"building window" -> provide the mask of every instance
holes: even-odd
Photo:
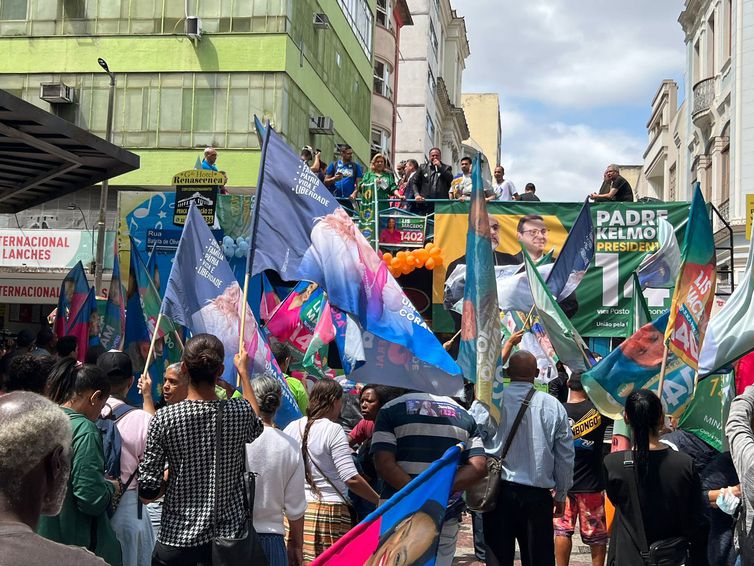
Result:
[[[426,129],[430,142],[430,143],[434,143],[435,133],[435,127],[434,122],[428,112],[426,115]]]
[[[431,67],[429,67],[428,70],[428,87],[432,95],[436,94],[436,81],[433,73]]]
[[[374,93],[381,95],[392,100],[392,68],[390,64],[376,59],[374,67]]]
[[[392,0],[377,0],[376,9],[376,23],[381,26],[388,29],[392,29]]]
[[[27,0],[0,0],[0,20],[27,20]]]
[[[379,128],[373,127],[371,131],[371,157],[378,153],[385,155],[391,164],[391,138],[390,133]]]
[[[707,77],[713,77],[716,73],[716,43],[715,18],[714,14],[709,18],[707,28]]]
[[[438,59],[439,47],[438,38],[436,34],[433,22],[431,19],[429,23],[430,37],[430,43],[432,51],[436,61]]]
[[[371,58],[372,50],[372,13],[366,0],[337,0],[355,35],[366,55]]]

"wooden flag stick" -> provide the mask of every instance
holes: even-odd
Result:
[[[522,328],[526,328],[530,323],[530,319],[532,318],[534,311],[536,307],[537,306],[533,305],[528,314],[525,320]]]
[[[667,362],[669,350],[668,349],[667,343],[664,344],[664,349],[659,381],[658,386],[658,396],[662,402],[663,394],[663,389]]]
[[[154,354],[156,341],[157,340],[158,332],[163,315],[161,311],[158,316],[153,334],[150,342],[150,346],[148,352],[145,362],[145,372],[148,371],[149,366]]]
[[[248,293],[250,278],[249,270],[247,270],[245,274],[241,310],[242,308],[240,325],[239,346],[238,350],[239,352],[243,351],[245,344],[244,339],[245,335],[246,319],[247,307]],[[237,384],[240,380],[240,376],[237,372]]]

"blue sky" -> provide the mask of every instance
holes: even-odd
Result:
[[[508,177],[520,190],[527,181],[535,182],[541,199],[553,201],[577,201],[599,186],[605,166],[610,163],[640,164],[647,142],[646,123],[650,115],[652,99],[663,79],[675,79],[682,90],[685,49],[682,31],[677,20],[683,8],[683,0],[633,0],[626,2],[611,0],[451,0],[452,6],[465,18],[471,51],[463,78],[463,92],[497,92],[500,96],[503,137],[502,160]]]

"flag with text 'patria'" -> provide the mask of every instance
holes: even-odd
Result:
[[[193,334],[206,333],[216,336],[223,343],[225,356],[225,372],[222,378],[231,383],[235,383],[234,357],[239,349],[242,309],[246,308],[244,342],[250,361],[253,376],[265,374],[275,377],[281,384],[283,391],[283,402],[276,416],[276,424],[282,427],[301,416],[298,406],[271,352],[266,339],[259,330],[248,304],[244,304],[242,291],[220,245],[213,235],[196,205],[191,203],[168,281],[162,307],[163,315],[188,328]]]
[[[401,386],[442,394],[455,395],[462,387],[461,370],[444,349],[376,253],[335,198],[274,130],[269,126],[265,129],[255,213],[252,225],[252,245],[249,255],[249,271],[252,276],[269,269],[276,271],[285,281],[309,281],[319,284],[326,293],[331,306],[351,315],[360,328],[367,366],[376,361],[366,373],[372,382]]]
[[[689,213],[683,245],[680,271],[677,277],[665,338],[668,348],[693,369],[697,369],[700,349],[709,319],[716,286],[716,253],[711,223],[701,191],[697,183]]]
[[[472,189],[466,248],[466,278],[464,291],[458,364],[462,368],[465,378],[475,384],[475,398],[483,404],[495,422],[499,424],[502,399],[503,383],[501,351],[502,336],[493,257],[493,249],[481,171],[482,163],[478,153],[472,168]]]

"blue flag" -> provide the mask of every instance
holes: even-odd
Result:
[[[67,335],[76,337],[78,349],[77,352],[77,361],[84,362],[88,348],[90,344],[90,331],[93,325],[94,319],[98,317],[97,307],[94,289],[90,288],[78,310],[71,317],[69,322]]]
[[[87,297],[90,288],[87,279],[85,270],[80,260],[64,278],[61,287],[54,326],[54,331],[57,336],[61,337],[67,334],[72,324],[72,317],[76,314]]]
[[[587,199],[584,203],[577,219],[573,225],[549,275],[546,280],[548,287],[556,300],[561,301],[573,293],[582,279],[594,255],[595,245],[595,237],[591,214],[590,205]]]
[[[481,172],[482,164],[478,154],[474,161],[472,172],[472,189],[466,248],[466,279],[464,290],[460,343],[458,362],[462,368],[466,379],[475,383],[475,398],[483,404],[496,423],[500,422],[503,382],[501,352],[502,336],[494,266],[492,241]]]
[[[319,284],[326,292],[331,305],[351,315],[361,328],[366,360],[364,370],[371,382],[403,386],[445,395],[454,395],[462,388],[461,370],[443,348],[376,253],[332,195],[269,125],[266,130],[255,215],[253,220],[252,247],[249,254],[249,269],[252,276],[271,268],[288,281],[309,281]]]
[[[268,374],[276,377],[281,383],[283,390],[283,402],[276,418],[277,425],[282,427],[301,416],[298,406],[272,354],[265,338],[260,332],[248,304],[243,305],[243,293],[226,259],[221,246],[214,237],[196,206],[192,202],[179,243],[165,292],[162,308],[163,315],[190,329],[193,334],[206,333],[214,335],[220,339],[225,349],[225,371],[223,378],[231,383],[235,382],[234,356],[238,352],[242,309],[247,309],[244,341],[252,364],[252,375]]]
[[[103,346],[108,350],[115,349],[122,350],[125,333],[125,295],[121,279],[120,272],[119,257],[116,249],[114,256],[113,272],[106,305],[103,323],[100,333],[100,339]]]
[[[661,367],[664,349],[664,334],[668,324],[669,310],[656,320],[642,327],[590,370],[582,375],[582,383],[590,398],[600,413],[614,419],[622,419],[622,413],[626,399],[632,391],[642,388],[656,389]],[[679,416],[693,398],[695,371],[673,353],[669,351],[663,388],[663,397],[668,415]]]
[[[415,566],[433,566],[435,562],[444,515],[459,462],[463,445],[459,444],[448,449],[444,455],[379,507],[312,562],[310,566],[350,566],[357,565],[376,566],[398,564],[409,564]]]

